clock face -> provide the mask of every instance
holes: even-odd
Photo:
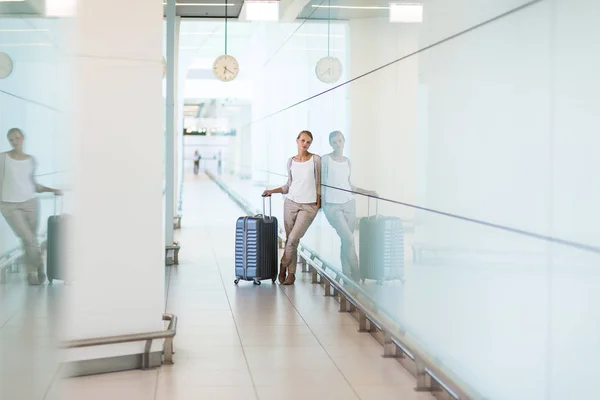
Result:
[[[235,79],[239,72],[239,65],[237,61],[233,56],[227,55],[220,55],[214,62],[213,67],[213,71],[216,78],[224,82],[229,82]]]
[[[334,83],[338,81],[341,77],[343,69],[341,62],[338,58],[328,56],[319,60],[315,68],[315,72],[319,80],[325,83]]]
[[[13,71],[13,62],[9,55],[5,53],[1,52],[0,53],[0,79],[4,79],[8,77]]]

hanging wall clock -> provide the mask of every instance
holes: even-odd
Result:
[[[216,78],[224,82],[229,82],[233,80],[238,76],[239,70],[239,64],[236,58],[231,55],[227,54],[228,27],[227,22],[227,17],[228,1],[226,0],[225,3],[225,39],[224,54],[216,58],[213,64],[213,72]]]

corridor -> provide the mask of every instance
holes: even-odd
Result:
[[[233,263],[234,224],[237,217],[244,213],[205,175],[190,175],[186,176],[184,196],[184,214],[182,228],[177,235],[182,247],[179,266],[167,268],[167,288],[166,311],[178,315],[179,325],[175,343],[175,365],[149,371],[138,371],[70,379],[60,382],[50,393],[49,399],[145,399],[167,400],[225,399],[296,400],[313,398],[379,400],[392,399],[415,400],[433,399],[432,395],[414,392],[415,379],[394,360],[381,358],[382,346],[369,335],[358,333],[357,322],[348,314],[338,312],[338,304],[332,297],[323,297],[323,288],[311,284],[308,274],[300,275],[295,286],[285,287],[265,281],[258,287],[247,281],[234,286]]]

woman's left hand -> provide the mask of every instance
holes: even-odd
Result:
[[[55,189],[52,191],[55,196],[62,196],[63,194],[63,192],[62,191],[58,189]]]

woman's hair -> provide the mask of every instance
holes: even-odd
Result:
[[[301,134],[305,134],[309,136],[311,140],[314,140],[313,136],[311,132],[307,130],[304,130],[302,131],[298,134],[297,139],[301,139],[299,138],[303,135]]]
[[[345,138],[342,132],[337,130],[336,131],[332,131],[329,135],[329,143],[331,144],[332,139],[338,135],[341,135],[345,140]]]
[[[9,129],[6,136],[8,137],[11,133],[16,132],[18,132],[23,138],[24,136],[24,135],[21,129],[17,128],[13,128]]]

